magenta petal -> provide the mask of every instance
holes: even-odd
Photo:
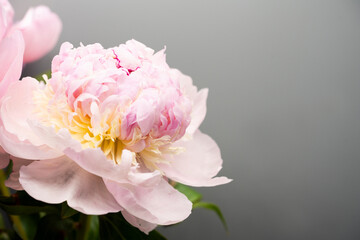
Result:
[[[222,161],[219,147],[217,145],[208,135],[202,133],[198,130],[193,134],[193,139],[188,141],[184,140],[181,140],[172,145],[179,147],[183,147],[185,151],[176,155],[169,156],[170,164],[159,164],[159,168],[164,172],[166,176],[175,181],[192,186],[213,186],[227,183],[232,180],[225,177],[220,177],[212,178],[222,169]]]
[[[124,210],[123,212],[122,210],[122,214],[127,221],[132,225],[136,227],[142,231],[147,234],[151,231],[155,229],[157,226],[157,224],[155,224],[145,221],[134,216],[129,213],[128,212]]]
[[[19,23],[14,26],[14,28],[20,30],[24,37],[25,43],[26,49],[25,47],[24,60],[25,63],[37,60],[43,56],[51,50],[55,45],[59,37],[62,27],[61,21],[57,15],[50,11],[49,7],[42,6],[37,7],[29,9],[24,17]]]
[[[127,184],[123,184],[104,179],[105,185],[115,198],[120,205],[133,216],[154,224],[167,225],[182,221],[188,217],[191,212],[192,204],[186,197],[186,196],[174,189],[168,182],[163,179],[160,182],[157,186],[149,188]]]
[[[24,42],[22,35],[19,31],[13,31],[4,38],[0,43],[0,76],[0,99],[3,97],[8,87],[11,83],[19,80],[21,73],[23,64]]]
[[[122,210],[113,197],[106,188],[102,179],[85,171],[72,161],[65,156],[59,158],[50,160],[36,161],[27,166],[22,166],[20,170],[20,176],[19,180],[25,191],[36,199],[50,203],[60,203],[67,200],[69,206],[83,213],[96,215],[105,214],[111,212],[117,212]]]

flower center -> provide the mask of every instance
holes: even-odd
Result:
[[[113,112],[103,115],[100,121],[96,121],[84,113],[82,108],[78,108],[74,110],[68,105],[68,100],[65,94],[55,94],[50,84],[47,84],[43,89],[36,91],[33,98],[35,105],[35,112],[41,122],[46,125],[54,127],[56,131],[65,128],[69,131],[73,138],[80,142],[83,148],[100,148],[108,158],[112,160],[117,164],[121,164],[121,156],[124,149],[132,150],[136,155],[133,160],[133,164],[143,163],[149,170],[156,170],[158,163],[168,162],[164,159],[164,154],[177,154],[183,151],[183,148],[169,147],[172,140],[170,136],[164,136],[160,138],[154,138],[149,134],[143,137],[139,128],[135,129],[130,139],[121,139],[121,124],[120,113]],[[93,125],[97,122],[99,125]]]

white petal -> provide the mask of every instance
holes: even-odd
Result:
[[[87,172],[82,169],[74,162],[69,159],[65,156],[56,159],[39,161],[34,162],[27,166],[22,166],[20,170],[20,182],[26,192],[36,199],[49,203],[60,203],[64,201],[68,202],[69,206],[83,213],[96,215],[109,213],[110,212],[117,212],[122,210],[113,197],[108,191],[104,184],[103,179]]]
[[[122,214],[127,221],[132,225],[136,227],[142,231],[147,234],[151,231],[155,229],[157,226],[157,224],[150,223],[141,219],[138,218],[132,215],[126,211],[124,211],[126,210],[122,211]]]
[[[133,216],[155,224],[166,225],[180,222],[187,218],[191,212],[192,206],[191,202],[187,198],[186,196],[176,190],[163,179],[160,182],[157,186],[150,187],[144,187],[128,184],[122,184],[112,181],[104,179],[105,184],[120,205]]]
[[[181,140],[173,144],[175,146],[184,148],[185,151],[176,155],[168,155],[167,159],[171,160],[169,164],[158,164],[159,168],[164,171],[165,175],[171,179],[184,184],[192,186],[213,186],[227,183],[231,181],[231,180],[225,177],[220,177],[212,178],[222,169],[222,162],[220,150],[215,142],[209,136],[202,133],[199,130],[194,133],[192,140],[185,141]]]

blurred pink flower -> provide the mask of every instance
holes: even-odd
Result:
[[[25,63],[31,62],[37,60],[42,57],[54,47],[59,37],[61,31],[62,25],[61,21],[57,15],[50,11],[49,7],[41,6],[29,9],[22,20],[16,23],[13,22],[14,11],[8,0],[0,0],[0,40],[7,37],[8,35],[12,35],[14,31],[20,31],[23,36],[25,44],[25,50],[23,59]]]
[[[55,45],[59,36],[62,26],[61,22],[57,15],[53,13],[45,6],[41,6],[29,9],[23,20],[15,24],[13,22],[14,11],[8,0],[0,0],[0,104],[2,98],[7,90],[9,85],[19,80],[21,74],[23,63],[34,61],[43,56],[52,49]],[[0,168],[4,168],[9,162],[8,154],[3,154],[3,150],[0,145]]]
[[[7,182],[8,186],[18,190],[23,189],[35,198],[50,203],[59,203],[66,201],[73,208],[86,214],[103,214],[121,211],[127,221],[147,233],[158,225],[174,224],[185,219],[191,212],[192,204],[188,199],[169,184],[168,179],[194,186],[213,186],[227,183],[232,180],[225,177],[215,177],[222,167],[222,160],[218,146],[210,137],[202,133],[198,129],[206,114],[207,89],[198,90],[192,83],[191,78],[168,66],[165,59],[164,50],[157,52],[134,40],[107,50],[99,44],[83,46],[74,49],[70,43],[63,43],[59,54],[52,61],[52,79],[45,79],[46,84],[40,83],[32,78],[26,78],[9,87],[0,110],[0,117],[3,125],[0,129],[0,142],[6,152],[14,156],[14,171]]]

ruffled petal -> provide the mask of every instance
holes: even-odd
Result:
[[[155,224],[145,221],[134,216],[130,214],[126,211],[124,211],[126,210],[122,211],[122,214],[127,221],[132,225],[136,227],[142,231],[147,234],[151,231],[155,229],[157,226],[157,224]]]
[[[173,144],[175,146],[184,148],[185,151],[176,155],[167,155],[167,159],[171,162],[167,164],[159,164],[158,167],[164,172],[166,176],[175,181],[192,186],[213,186],[227,183],[233,180],[223,177],[218,177],[212,178],[222,169],[222,160],[219,147],[217,145],[208,135],[201,133],[199,130],[194,133],[192,140],[187,141],[181,140]]]
[[[0,43],[0,76],[0,99],[3,97],[10,84],[19,80],[21,73],[23,64],[24,42],[22,35],[19,31],[13,31],[7,35]]]
[[[50,203],[60,203],[67,200],[69,206],[83,213],[96,215],[105,214],[111,212],[118,212],[122,209],[106,188],[102,179],[85,171],[65,156],[59,158],[45,161],[36,161],[27,166],[22,166],[20,170],[20,176],[19,180],[25,191],[36,199]]]
[[[191,212],[192,204],[186,197],[186,196],[174,189],[168,182],[163,179],[160,182],[157,186],[149,188],[127,184],[121,184],[110,180],[104,179],[105,184],[108,189],[113,195],[119,204],[129,213],[135,217],[139,218],[151,223],[163,225],[167,225],[177,223],[187,218]]]
[[[52,49],[55,45],[59,37],[62,28],[62,24],[60,19],[55,13],[51,12],[49,8],[44,6],[37,6],[39,7],[29,9],[23,19],[13,27],[16,29],[20,30],[24,36],[25,44],[24,63],[31,62],[37,60],[42,57]]]

